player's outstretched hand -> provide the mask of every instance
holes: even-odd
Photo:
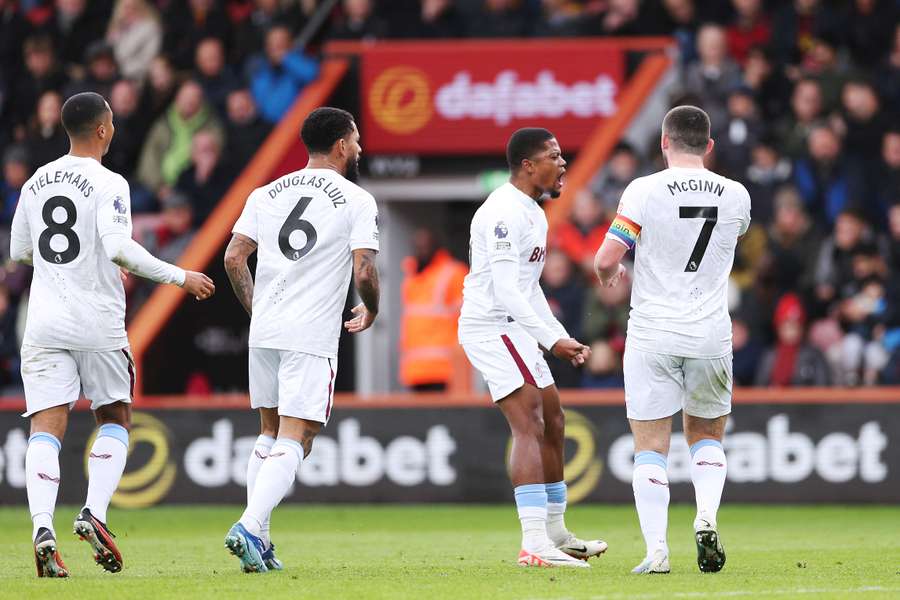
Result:
[[[215,292],[215,286],[213,282],[209,277],[202,273],[191,271],[185,271],[185,280],[182,288],[188,293],[193,296],[198,300],[205,300],[212,296]]]
[[[626,268],[621,264],[619,264],[616,273],[609,278],[605,280],[598,273],[598,277],[602,286],[607,287],[615,287],[623,278],[627,272]]]
[[[361,303],[350,310],[355,316],[348,321],[345,321],[344,325],[348,332],[353,333],[357,333],[365,330],[371,326],[375,319],[375,315],[369,312],[363,303]]]
[[[590,355],[590,348],[584,345],[572,338],[565,338],[557,341],[550,350],[559,359],[570,361],[575,366],[581,366]]]

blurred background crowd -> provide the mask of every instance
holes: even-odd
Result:
[[[69,150],[58,116],[62,102],[71,94],[90,89],[106,95],[115,114],[116,135],[104,164],[129,179],[137,238],[157,256],[175,262],[201,224],[303,88],[318,76],[317,48],[329,39],[670,35],[679,43],[679,72],[667,91],[670,103],[697,103],[710,113],[716,145],[708,167],[744,183],[751,193],[753,226],[738,247],[730,300],[734,323],[735,381],[740,385],[874,385],[900,382],[900,175],[900,4],[895,0],[583,0],[344,0],[336,3],[321,27],[310,23],[323,0],[0,0],[0,257],[7,259],[9,227],[21,187],[36,168]],[[552,306],[570,333],[593,347],[589,367],[576,371],[553,361],[559,385],[568,387],[613,387],[622,385],[621,364],[629,296],[629,285],[607,290],[595,286],[590,265],[626,185],[634,178],[664,167],[658,152],[643,153],[623,142],[576,202],[570,221],[553,233],[542,282]],[[0,391],[18,389],[18,350],[29,277],[28,269],[7,264],[0,287]],[[414,241],[415,254],[405,266],[404,298],[411,303],[436,273],[448,273],[447,305],[458,306],[463,267],[434,241],[439,237],[423,230]],[[424,378],[400,374],[408,387],[443,388],[452,369],[431,365]],[[129,282],[130,312],[151,289]],[[454,344],[452,330],[442,325],[447,344]],[[434,332],[434,323],[416,325]]]

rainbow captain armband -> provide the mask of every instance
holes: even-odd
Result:
[[[608,229],[607,236],[625,245],[628,249],[632,249],[636,242],[637,238],[641,231],[641,226],[620,214],[618,214],[613,221]]]

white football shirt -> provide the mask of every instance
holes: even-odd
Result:
[[[373,196],[331,169],[307,169],[288,174],[256,190],[250,196],[232,231],[254,240],[258,245],[249,342],[250,347],[290,350],[336,359],[343,311],[352,274],[352,250],[365,248],[379,250],[377,208]]]
[[[747,231],[750,221],[750,197],[743,185],[704,169],[672,168],[632,181],[623,193],[618,214],[606,236],[636,249],[627,343],[640,350],[689,358],[715,358],[725,356],[732,350],[731,325],[727,301],[728,282],[738,238]]]
[[[129,187],[123,177],[107,169],[94,159],[66,155],[43,166],[24,184],[13,220],[12,237],[33,248],[34,273],[30,293],[24,338],[24,344],[48,348],[88,351],[104,351],[117,350],[129,346],[125,329],[125,295],[119,268],[107,256],[102,243],[104,235],[115,233],[132,236]]]
[[[505,291],[495,289],[490,265],[497,261],[515,261],[518,265],[518,288],[526,299],[535,304],[534,299],[538,294],[544,298],[539,282],[545,260],[548,225],[545,214],[539,204],[509,182],[493,191],[475,213],[470,227],[470,271],[464,279],[463,301],[458,329],[459,341],[464,344],[495,339],[509,328],[508,312],[498,298]],[[550,317],[545,320],[547,330],[540,342],[547,348],[560,338],[568,336],[556,320]]]

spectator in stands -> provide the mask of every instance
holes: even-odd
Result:
[[[519,0],[483,0],[479,14],[469,21],[468,36],[479,38],[495,38],[526,37],[530,31],[529,20]]]
[[[891,44],[895,29],[900,19],[900,14],[897,3],[890,0],[852,0],[850,8],[843,23],[843,30],[845,34],[845,42],[855,63],[861,65],[868,65],[877,64],[886,55]]]
[[[398,22],[399,26],[392,31],[393,37],[404,37],[422,39],[447,38],[455,38],[463,36],[465,32],[465,24],[453,0],[420,0],[420,7],[405,24],[402,20]]]
[[[108,100],[113,85],[119,78],[119,73],[112,47],[105,41],[101,39],[90,43],[85,52],[85,59],[87,67],[85,74],[80,78],[72,81],[66,88],[65,92],[67,97],[81,92],[90,91],[98,93]]]
[[[534,35],[541,37],[574,37],[588,34],[589,16],[585,14],[582,6],[577,3],[566,0],[541,0],[542,13],[537,21],[533,30]]]
[[[803,198],[809,212],[817,216],[820,223],[831,226],[840,212],[851,205],[852,196],[861,189],[862,182],[857,165],[841,160],[841,140],[832,128],[823,124],[814,127],[811,131],[807,143],[809,156],[794,162],[794,182]],[[867,211],[867,216],[871,216],[871,211]]]
[[[172,105],[152,126],[143,147],[138,166],[138,180],[152,192],[165,194],[167,190],[162,188],[172,186],[184,170],[190,167],[192,139],[200,131],[211,132],[219,141],[218,147],[222,146],[224,131],[216,116],[203,97],[202,88],[194,81],[189,80],[181,85]]]
[[[900,201],[900,121],[896,127],[885,132],[882,138],[880,160],[874,176],[869,180],[872,185],[871,196],[880,208],[887,211]]]
[[[585,298],[585,291],[580,272],[576,270],[574,264],[565,253],[558,249],[550,249],[547,253],[541,279],[541,286],[555,317],[559,320],[571,337],[581,340],[583,309]]]
[[[213,107],[219,116],[224,118],[226,111],[227,96],[233,91],[241,87],[241,82],[230,67],[225,61],[225,50],[221,40],[214,38],[205,38],[198,43],[195,58],[195,78],[203,89],[205,98]]]
[[[106,35],[106,41],[112,45],[116,60],[124,77],[132,80],[143,81],[149,70],[152,61],[160,52],[163,34],[158,13],[152,4],[146,0],[117,0],[112,15]]]
[[[822,386],[829,385],[832,379],[828,365],[821,352],[806,342],[805,337],[806,312],[798,296],[794,294],[786,294],[781,298],[776,306],[773,320],[776,331],[777,341],[775,347],[765,352],[757,370],[755,384],[759,386],[783,387],[794,386]]]
[[[25,146],[8,146],[3,155],[3,178],[0,182],[0,224],[8,231],[19,197],[21,189],[33,172]],[[6,255],[9,248],[2,254]]]
[[[846,332],[842,342],[842,382],[849,385],[872,385],[876,382],[878,374],[887,364],[889,356],[880,342],[884,332],[883,322],[886,306],[886,291],[885,284],[886,266],[877,246],[873,242],[856,247],[852,258],[853,279],[842,286],[844,295],[838,305],[839,317],[843,328]]]
[[[716,159],[720,174],[737,179],[741,178],[751,159],[752,150],[759,142],[764,134],[764,125],[759,116],[751,91],[744,87],[738,87],[730,92],[727,102],[726,118],[714,128]]]
[[[265,42],[265,36],[267,31],[277,24],[287,25],[290,29],[292,36],[300,32],[312,11],[316,9],[316,0],[302,0],[298,2],[284,2],[280,0],[252,0],[249,13],[239,16],[234,27],[234,44],[231,45],[230,52],[231,63],[237,65],[244,64],[249,57],[263,49]]]
[[[840,117],[835,120],[843,139],[843,149],[846,157],[860,161],[864,164],[877,162],[881,145],[882,136],[889,124],[880,109],[880,103],[874,88],[867,82],[860,80],[851,80],[845,84],[842,91]]]
[[[584,338],[588,340],[596,340],[601,339],[611,343],[616,350],[620,352],[624,351],[624,344],[630,305],[631,279],[622,282],[613,288],[599,285],[593,285],[586,290],[586,296],[582,329]]]
[[[217,132],[210,130],[201,130],[194,134],[191,146],[190,163],[177,180],[174,188],[190,200],[197,223],[203,223],[225,194],[235,175],[222,159],[222,144],[221,137]]]
[[[709,115],[712,123],[721,123],[725,118],[728,93],[741,83],[741,74],[737,65],[728,54],[725,30],[720,25],[706,24],[701,27],[698,33],[697,44],[699,60],[688,67],[684,76],[684,85],[686,90],[698,96],[703,107]]]
[[[733,375],[735,385],[742,386],[751,386],[754,382],[757,368],[763,353],[764,347],[751,331],[741,315],[732,315]]]
[[[151,62],[147,80],[142,93],[141,102],[141,112],[149,122],[153,122],[167,110],[173,102],[179,86],[179,81],[169,59],[161,55],[154,58]]]
[[[16,332],[17,312],[10,296],[10,292],[6,285],[0,284],[0,393],[6,395],[11,391],[20,393],[21,385],[19,351],[19,342]]]
[[[811,130],[823,115],[824,108],[822,93],[819,85],[814,79],[802,79],[795,85],[791,98],[791,115],[783,119],[777,126],[777,133],[784,153],[792,159],[799,159],[807,153],[807,139]]]
[[[111,5],[107,2],[87,2],[87,0],[55,0],[52,12],[47,21],[37,27],[50,34],[58,43],[57,48],[60,59],[76,72],[80,70],[83,63],[86,59],[86,50],[91,43],[103,38],[111,10]]]
[[[312,59],[307,57],[298,49],[291,47],[291,31],[286,25],[276,25],[269,30],[265,39],[265,53],[250,60],[248,71],[248,77],[254,98],[264,120],[273,124],[278,122],[292,105],[300,91],[318,75],[318,64]]]
[[[762,0],[731,0],[736,13],[734,20],[727,30],[728,49],[731,56],[741,65],[745,63],[750,49],[754,46],[761,46],[769,43],[772,31],[770,16],[763,10]]]
[[[585,189],[579,192],[575,199],[571,220],[561,223],[554,234],[553,245],[558,248],[584,272],[589,277],[593,275],[593,259],[596,252],[603,240],[609,227],[610,222],[605,216],[601,205],[593,196],[590,191]]]
[[[754,97],[762,118],[768,123],[773,122],[780,118],[787,110],[791,93],[791,83],[786,77],[782,68],[775,62],[772,50],[768,47],[755,46],[749,49],[743,72],[743,85],[752,90]]]
[[[177,190],[171,193],[162,203],[162,209],[158,226],[145,233],[142,243],[153,255],[172,264],[176,264],[193,237],[194,227],[194,215],[191,199]],[[152,292],[153,286],[147,286]]]
[[[694,0],[663,0],[663,5],[671,23],[669,31],[677,40],[682,67],[696,60],[696,36],[698,24],[697,13],[697,7]]]
[[[634,147],[626,142],[620,142],[613,150],[606,164],[594,182],[592,188],[594,193],[600,202],[606,219],[611,220],[616,212],[618,207],[621,194],[630,182],[642,174],[641,159]]]
[[[891,47],[887,55],[877,68],[874,79],[880,95],[883,101],[884,106],[888,107],[900,105],[900,24],[897,24],[894,31],[893,42]]]
[[[369,40],[386,38],[389,34],[389,27],[386,21],[374,13],[373,0],[342,0],[342,18],[331,31],[329,35],[333,39],[356,40]]]
[[[848,77],[849,67],[839,59],[838,49],[840,38],[837,32],[827,31],[817,34],[813,39],[811,45],[804,55],[802,60],[800,73],[805,77],[814,78],[819,84],[822,91],[825,109],[830,112],[839,106],[842,87]]]
[[[774,221],[767,230],[766,256],[762,261],[777,294],[781,295],[793,290],[803,297],[810,297],[815,287],[815,274],[822,242],[803,206],[802,200],[795,188],[788,186],[779,189],[775,197],[775,208]]]
[[[246,165],[259,149],[271,130],[271,126],[260,118],[252,95],[248,89],[238,89],[228,95],[227,104],[226,138],[228,142],[228,154],[227,161],[235,174],[243,170]]]
[[[845,209],[838,216],[834,225],[833,233],[823,241],[817,261],[815,278],[816,286],[815,294],[817,301],[830,305],[840,294],[841,287],[847,282],[853,280],[853,255],[859,246],[872,242],[872,234],[869,226],[860,212],[850,209]]]
[[[889,271],[893,276],[900,272],[900,202],[892,205],[888,212],[888,234],[886,244],[888,251],[887,258]]]
[[[453,376],[453,353],[458,346],[456,330],[462,299],[463,280],[468,270],[464,264],[454,258],[438,242],[435,232],[429,229],[422,228],[415,231],[412,239],[413,255],[403,261],[402,306],[403,310],[400,337],[400,381],[405,387],[419,391],[436,391],[445,389]]]
[[[23,16],[20,8],[14,0],[0,0],[0,64],[2,68],[0,72],[5,71],[10,80],[14,80],[21,70],[23,59],[23,45],[27,31],[27,22]],[[0,105],[0,116],[2,116],[2,105]]]
[[[182,70],[189,70],[193,64],[196,47],[201,40],[209,37],[216,38],[228,44],[231,27],[222,5],[214,0],[188,0],[187,2],[175,1],[168,3],[163,13],[164,32],[163,43],[163,53],[169,57],[176,68]]]
[[[22,139],[24,135],[24,128],[33,113],[39,98],[45,91],[60,90],[67,84],[68,78],[58,64],[51,37],[45,34],[28,37],[24,43],[24,53],[27,72],[22,75],[15,83],[15,93],[10,96],[13,123],[19,130],[16,135],[16,139]]]
[[[614,388],[621,388],[624,384],[624,377],[622,371],[622,353],[615,350],[610,343],[602,340],[596,340],[591,345],[591,354],[583,370],[582,387],[595,389]]]
[[[775,195],[777,190],[792,179],[792,162],[779,155],[777,142],[773,138],[764,137],[752,148],[750,162],[743,176],[738,178],[745,184],[752,200],[751,207],[752,221],[766,225],[772,221],[775,209]]]
[[[154,211],[158,208],[154,195],[137,180],[136,173],[138,162],[145,138],[151,124],[140,110],[140,100],[137,86],[132,80],[122,79],[114,84],[109,100],[113,115],[115,127],[115,135],[108,152],[103,161],[104,165],[125,177],[130,187],[131,209],[134,214]]]
[[[841,24],[841,16],[838,11],[833,10],[829,3],[818,0],[793,0],[789,2],[783,2],[774,14],[772,44],[777,54],[777,63],[793,65],[799,63],[804,49],[810,47],[815,33],[823,31],[836,30]]]
[[[37,105],[35,114],[29,126],[25,143],[33,168],[37,168],[62,156],[68,152],[69,148],[68,138],[62,126],[60,118],[60,112],[62,105],[62,98],[58,91],[47,91],[41,95]]]

